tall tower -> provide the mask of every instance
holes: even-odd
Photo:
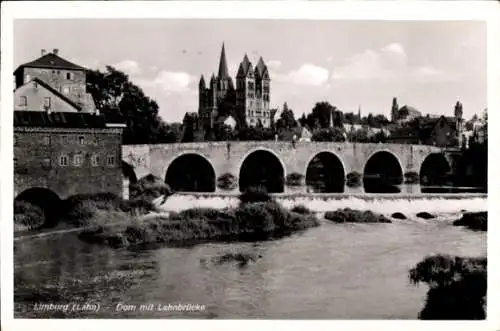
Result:
[[[463,107],[461,103],[462,102],[457,101],[455,105],[454,113],[456,121],[456,130],[458,147],[462,147],[462,137],[463,139],[462,130],[462,125]]]
[[[255,118],[256,114],[255,93],[255,76],[252,64],[249,60],[247,54],[245,54],[243,60],[240,64],[236,78],[237,82],[237,107],[238,117],[242,120],[245,125],[255,126],[257,122]]]
[[[391,122],[395,123],[399,118],[399,107],[397,102],[397,98],[395,97],[394,97],[392,102],[391,115]]]

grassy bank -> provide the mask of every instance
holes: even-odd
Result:
[[[319,221],[315,215],[303,207],[297,207],[294,212],[284,208],[264,192],[256,190],[246,192],[240,196],[240,205],[235,208],[216,209],[210,208],[191,208],[181,212],[159,215],[140,221],[132,218],[117,225],[104,225],[85,231],[80,234],[81,239],[88,242],[103,244],[113,247],[125,247],[139,245],[164,244],[175,244],[212,241],[251,241],[278,238],[319,225]]]
[[[425,305],[419,315],[419,319],[430,320],[474,320],[485,319],[486,315],[485,313],[487,284],[487,258],[467,258],[445,255],[428,256],[409,271],[409,276],[410,282],[416,285],[422,282],[427,284],[430,288],[428,292]]]
[[[60,200],[48,211],[44,211],[33,202],[19,201],[14,201],[14,232],[27,231],[36,232],[48,229],[56,229],[75,228],[89,226],[96,226],[133,219],[137,216],[157,211],[152,201],[162,195],[166,198],[173,193],[167,185],[160,182],[158,178],[147,176],[131,186],[130,195],[132,199],[126,200],[112,193],[80,194],[71,196],[64,200]]]

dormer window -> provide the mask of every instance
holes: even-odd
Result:
[[[30,75],[26,74],[28,75],[25,75],[25,78],[24,83],[28,83],[29,82],[31,78]]]

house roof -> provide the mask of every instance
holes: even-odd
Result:
[[[105,128],[107,123],[124,123],[123,119],[120,114],[95,115],[88,113],[73,113],[55,112],[51,113],[36,111],[14,111],[14,126],[21,127],[47,127],[70,128]]]
[[[53,53],[49,53],[35,60],[21,65],[15,70],[14,74],[20,69],[25,67],[42,68],[60,69],[73,70],[88,70],[81,66],[75,64],[64,59]]]
[[[81,111],[82,107],[74,101],[48,84],[42,80],[38,78],[35,78],[26,84],[28,84],[31,82],[35,82],[47,89],[54,94],[63,100],[68,103],[79,111]]]

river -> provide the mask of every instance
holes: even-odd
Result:
[[[136,251],[117,250],[80,241],[75,233],[70,233],[15,241],[15,317],[144,318],[239,318],[298,319],[416,319],[425,302],[427,287],[410,285],[407,271],[427,255],[439,253],[466,256],[486,256],[486,233],[475,232],[451,225],[463,209],[471,211],[487,210],[486,197],[447,200],[431,198],[388,200],[374,199],[368,200],[348,198],[333,201],[308,199],[305,203],[316,210],[344,207],[369,209],[387,214],[398,211],[409,216],[407,220],[396,220],[391,224],[334,224],[324,221],[321,226],[275,241],[251,243],[208,243],[186,248],[166,247]],[[81,309],[71,314],[65,314],[52,310],[34,309],[34,300],[46,303],[99,303],[99,311]],[[219,264],[213,259],[227,252],[251,252],[262,257],[244,267],[232,262]],[[204,309],[186,312],[160,310],[157,305],[178,304],[204,305]],[[414,216],[420,211],[427,211],[438,215],[436,219],[424,220]],[[221,202],[215,198],[197,199],[199,205],[215,205]],[[173,199],[168,199],[165,208],[180,205]],[[124,304],[136,310],[120,311]],[[140,308],[140,304],[151,305],[152,309]],[[289,206],[293,201],[282,201]]]

